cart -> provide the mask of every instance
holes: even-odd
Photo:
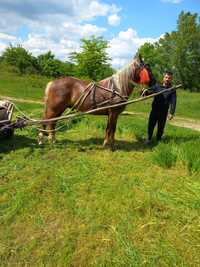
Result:
[[[11,123],[13,113],[14,109],[14,104],[11,102],[6,100],[4,101],[0,101],[0,137],[6,138],[10,138],[12,137],[14,133],[14,129],[6,126],[9,126]]]

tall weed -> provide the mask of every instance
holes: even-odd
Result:
[[[156,148],[153,154],[153,162],[164,168],[172,168],[170,167],[175,166],[177,159],[177,152],[173,146],[168,144],[159,144]]]

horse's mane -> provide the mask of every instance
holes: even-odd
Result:
[[[130,79],[134,80],[133,79],[135,74],[135,70],[139,67],[139,62],[137,60],[133,60],[133,61],[124,66],[124,67],[116,72],[113,76],[114,82],[116,86],[120,93],[127,95],[127,92]]]

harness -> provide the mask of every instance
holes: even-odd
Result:
[[[105,87],[97,83],[93,82],[90,83],[86,88],[79,98],[75,103],[72,108],[72,110],[77,109],[79,109],[83,104],[87,97],[90,95],[90,97],[92,104],[92,109],[104,106],[104,105],[117,103],[124,102],[128,100],[128,97],[126,96],[121,95],[119,92],[119,90],[116,85],[112,76],[109,81],[108,87]],[[100,89],[111,93],[109,98],[104,101],[100,102],[97,101],[97,89]]]

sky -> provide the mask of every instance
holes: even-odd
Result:
[[[56,57],[64,61],[69,59],[70,52],[80,51],[80,38],[88,38],[92,35],[103,36],[108,42],[109,47],[107,51],[112,60],[112,64],[114,68],[119,68],[131,60],[140,46],[146,42],[154,43],[167,32],[176,30],[178,16],[181,11],[196,13],[200,16],[200,0],[0,0],[0,55],[9,44],[15,45],[20,44],[35,56],[46,52],[50,50],[54,53]]]

